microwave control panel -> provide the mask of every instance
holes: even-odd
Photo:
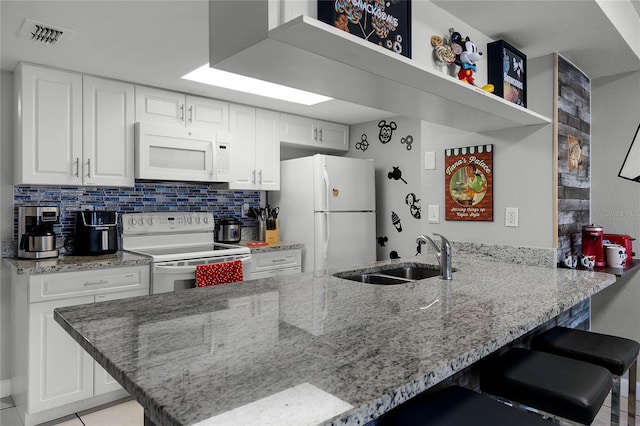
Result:
[[[221,142],[219,141],[215,143],[214,152],[214,181],[224,182],[225,181],[229,181],[231,178],[231,144],[228,142]]]

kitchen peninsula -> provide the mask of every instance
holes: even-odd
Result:
[[[615,282],[615,275],[598,272],[526,265],[471,256],[454,256],[452,282],[433,278],[400,285],[372,285],[311,273],[306,273],[101,303],[57,309],[54,318],[144,407],[147,418],[158,425],[243,424],[254,422],[281,424],[363,424],[451,376],[552,319]],[[381,262],[371,266],[417,262],[433,264],[433,257],[425,255]]]

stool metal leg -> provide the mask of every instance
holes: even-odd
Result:
[[[611,426],[620,426],[620,383],[621,377],[614,375],[613,378],[611,392]]]
[[[628,426],[635,426],[636,400],[636,391],[637,369],[637,360],[635,360],[629,368],[629,377],[628,400]]]

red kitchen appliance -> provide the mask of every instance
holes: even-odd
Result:
[[[620,234],[604,234],[603,237],[604,243],[610,242],[610,243],[619,245],[625,248],[627,253],[628,259],[635,257],[635,253],[633,253],[632,247],[632,243],[635,239],[628,235]]]
[[[605,267],[606,265],[603,247],[603,227],[592,224],[590,225],[584,225],[582,228],[582,251],[583,255],[595,255],[595,267]]]

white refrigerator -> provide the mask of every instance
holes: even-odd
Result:
[[[269,192],[269,205],[279,207],[279,232],[281,241],[304,242],[302,265],[303,272],[312,271],[324,271],[376,261],[376,246],[375,181],[373,160],[367,160],[318,154],[313,156],[281,161],[281,179],[280,192]]]

